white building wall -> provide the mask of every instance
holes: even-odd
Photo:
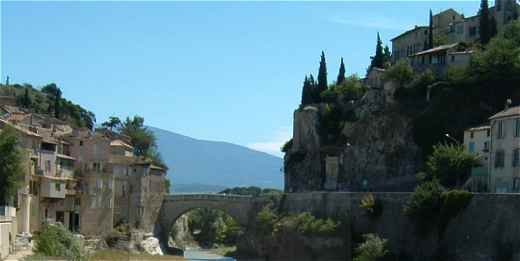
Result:
[[[493,192],[503,193],[508,192],[520,192],[520,166],[513,167],[513,163],[514,149],[520,149],[520,137],[516,136],[516,121],[520,119],[520,117],[512,117],[493,120],[491,123],[492,133],[492,139],[491,148],[492,148],[490,169]],[[502,150],[504,154],[504,162],[503,166],[496,166],[498,155]],[[502,136],[499,136],[500,128],[500,121],[502,125]]]

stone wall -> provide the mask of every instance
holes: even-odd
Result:
[[[375,233],[384,238],[388,239],[390,250],[402,260],[430,260],[441,249],[442,254],[461,261],[485,261],[500,260],[499,256],[505,260],[520,261],[520,224],[517,220],[520,215],[520,194],[475,194],[472,200],[465,210],[448,224],[443,236],[439,239],[435,230],[427,236],[422,236],[416,231],[413,222],[403,214],[403,209],[410,195],[409,193],[374,193],[375,198],[382,202],[383,210],[381,216],[374,218],[367,215],[365,210],[359,207],[363,193],[320,193],[295,193],[286,195],[283,208],[290,212],[296,212],[308,211],[318,216],[325,216],[334,217],[346,213],[351,226],[350,236],[346,234],[346,238],[356,239],[362,234]]]
[[[17,226],[16,217],[12,217],[0,216],[0,260],[2,260],[6,257],[11,253],[14,246],[14,242],[17,232]]]

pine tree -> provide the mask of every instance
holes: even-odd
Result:
[[[433,28],[433,14],[431,8],[430,10],[429,17],[429,21],[428,38],[428,48],[426,49],[432,49],[434,46]]]
[[[479,25],[480,33],[480,42],[484,45],[488,43],[490,39],[490,26],[489,13],[488,0],[481,0],[480,13],[480,21]]]
[[[378,32],[377,37],[377,39],[376,52],[374,57],[372,57],[372,60],[370,68],[376,67],[377,68],[383,68],[384,66],[384,60],[383,45]]]
[[[490,29],[489,34],[490,32],[490,38],[492,38],[496,36],[498,32],[497,29],[497,22],[494,16],[492,16],[490,22]]]
[[[328,86],[327,79],[327,72],[325,55],[323,51],[322,51],[319,68],[318,77],[317,82],[318,80],[318,86],[317,86],[319,91],[318,95],[322,92],[326,90],[327,90]]]
[[[338,75],[336,85],[339,85],[344,82],[345,78],[345,68],[343,60],[343,58],[341,58],[340,66]]]

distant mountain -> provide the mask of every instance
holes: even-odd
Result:
[[[264,188],[283,189],[283,174],[281,170],[283,165],[283,159],[241,146],[225,142],[200,140],[157,128],[149,127],[156,135],[159,150],[165,162],[169,167],[168,175],[172,184],[172,192],[217,192],[227,188],[241,186],[256,186]]]

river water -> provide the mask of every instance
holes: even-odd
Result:
[[[236,259],[229,257],[225,257],[214,254],[206,250],[196,249],[188,249],[184,251],[184,257],[189,261],[237,261]]]

